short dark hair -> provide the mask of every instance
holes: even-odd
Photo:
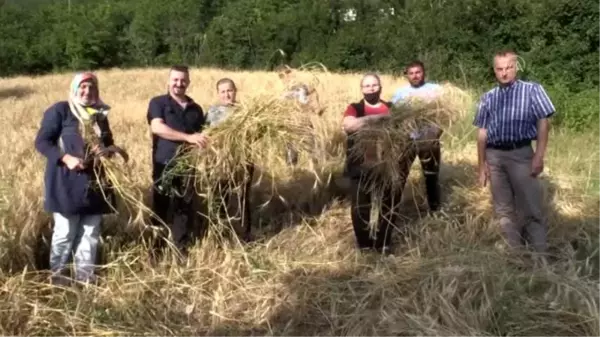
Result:
[[[170,72],[173,71],[181,72],[185,73],[189,75],[189,67],[184,65],[174,65],[170,67]]]
[[[237,88],[233,80],[229,78],[222,78],[217,81],[216,85],[217,91],[221,84],[228,83],[232,86],[235,91],[237,91]]]
[[[512,54],[513,55],[518,55],[514,49],[510,48],[505,48],[497,51],[494,55],[495,56],[504,56]]]
[[[420,67],[422,70],[424,74],[425,72],[425,67],[423,62],[419,60],[413,60],[406,66],[404,70],[404,74],[407,74],[408,70],[409,69],[415,67]]]

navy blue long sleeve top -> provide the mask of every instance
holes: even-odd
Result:
[[[85,142],[79,131],[79,120],[71,113],[68,102],[61,101],[48,108],[44,113],[35,141],[35,147],[47,160],[44,181],[44,209],[48,212],[54,212],[66,215],[86,215],[111,213],[112,209],[109,202],[110,198],[106,197],[100,189],[94,188],[96,177],[92,169],[82,170],[71,170],[61,161],[65,153],[84,159]],[[106,120],[107,131],[102,140],[104,146],[111,146],[113,141],[109,126]],[[59,147],[59,140],[62,136],[64,151]],[[104,191],[107,195],[111,195],[108,191]]]

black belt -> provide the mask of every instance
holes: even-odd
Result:
[[[513,150],[521,148],[528,146],[530,146],[532,141],[530,140],[523,140],[509,143],[505,143],[487,144],[486,147],[487,148],[505,151]]]

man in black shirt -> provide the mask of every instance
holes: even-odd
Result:
[[[188,67],[182,66],[173,66],[169,73],[168,90],[167,94],[154,97],[150,100],[148,109],[147,118],[152,134],[152,144],[153,212],[165,223],[170,227],[173,242],[180,252],[186,255],[186,245],[195,238],[195,211],[193,205],[193,186],[186,186],[185,179],[179,175],[168,180],[169,184],[163,182],[163,173],[175,165],[176,155],[182,145],[191,144],[202,148],[206,146],[207,138],[202,132],[205,121],[204,114],[201,107],[185,94],[190,82]],[[175,195],[173,190],[178,191]]]

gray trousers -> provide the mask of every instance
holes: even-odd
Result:
[[[547,251],[547,225],[542,212],[542,188],[539,179],[531,176],[531,166],[534,153],[532,147],[527,146],[518,149],[506,151],[493,149],[486,149],[486,156],[490,171],[490,179],[494,210],[499,219],[503,233],[509,245],[514,248],[521,247],[526,241],[538,252],[542,253]]]

